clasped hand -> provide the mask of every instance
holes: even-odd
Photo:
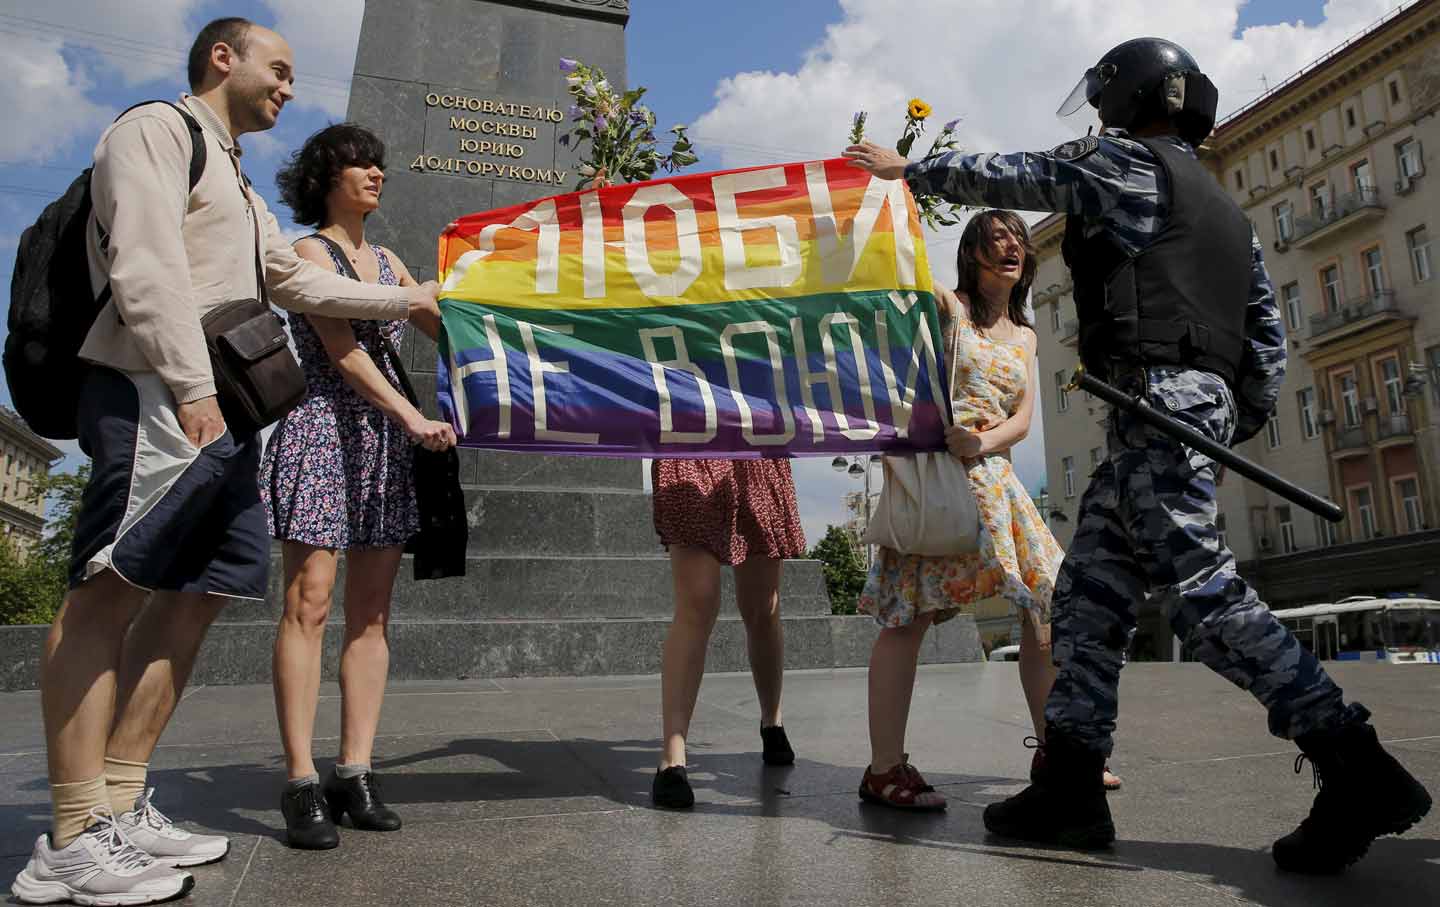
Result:
[[[959,426],[949,426],[945,432],[946,447],[952,455],[961,459],[969,459],[985,455],[993,452],[993,446],[986,437],[987,431],[995,426],[988,424],[975,431]]]
[[[441,421],[427,419],[421,416],[405,426],[406,432],[412,442],[431,451],[443,451],[456,446],[457,439],[453,429],[449,423]]]

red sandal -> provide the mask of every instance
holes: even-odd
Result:
[[[917,769],[908,763],[908,754],[904,754],[901,762],[882,774],[874,773],[868,766],[859,788],[859,797],[867,802],[902,810],[915,811],[941,811],[947,809],[944,800],[937,804],[924,804],[917,802],[921,794],[934,793],[936,788],[927,784]]]

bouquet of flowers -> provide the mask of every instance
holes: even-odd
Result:
[[[561,58],[560,67],[566,74],[567,89],[573,100],[570,112],[574,128],[559,138],[560,145],[568,147],[586,140],[590,143],[590,156],[581,160],[576,189],[652,179],[659,169],[671,172],[698,162],[684,125],[676,125],[669,130],[675,137],[669,154],[661,155],[656,148],[656,116],[651,110],[639,102],[647,89],[641,87],[619,94],[609,84],[601,70],[573,59]]]
[[[920,220],[932,229],[959,224],[966,207],[946,201],[940,196],[915,193],[915,198]],[[932,114],[932,108],[919,98],[912,98],[907,105],[902,135],[895,145],[896,150],[901,156],[908,157],[916,140],[925,128],[925,122]],[[957,117],[944,125],[921,160],[927,161],[947,152],[961,150],[954,131],[960,121]],[[852,120],[850,143],[857,144],[863,139],[867,115],[865,111],[857,111]]]

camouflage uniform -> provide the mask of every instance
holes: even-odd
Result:
[[[1117,713],[1117,687],[1126,645],[1150,590],[1174,631],[1202,662],[1255,696],[1268,710],[1270,731],[1282,739],[1366,719],[1369,713],[1360,705],[1344,705],[1342,693],[1316,660],[1272,615],[1237,572],[1234,555],[1221,543],[1216,526],[1216,463],[1122,411],[1111,411],[1106,455],[1083,497],[1075,536],[1060,572],[1053,607],[1053,647],[1060,672],[1045,709],[1048,725],[1108,756]],[[948,155],[907,167],[906,178],[918,191],[942,195],[955,202],[1034,211],[1055,211],[1083,217],[1087,236],[1105,229],[1130,253],[1144,249],[1166,222],[1168,186],[1164,169],[1151,151],[1117,131],[1042,153]],[[1252,239],[1253,262],[1244,360],[1235,389],[1211,372],[1175,366],[1132,367],[1111,373],[1112,383],[1131,393],[1143,393],[1158,407],[1223,444],[1253,437],[1272,412],[1285,372],[1285,336],[1257,237]],[[1191,153],[1179,138],[1162,138]]]

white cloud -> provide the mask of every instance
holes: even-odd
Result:
[[[297,72],[295,104],[319,109],[332,118],[339,119],[345,115],[364,8],[364,0],[333,0],[319,4],[311,0],[263,0],[276,17],[274,29],[288,40],[294,52]]]
[[[98,125],[107,122],[114,112],[89,100],[85,95],[91,83],[84,71],[70,65],[62,55],[59,39],[25,37],[9,41],[7,52],[7,78],[0,81],[0,110],[6,111],[7,120],[20,127],[0,131],[0,161],[41,162],[68,148],[79,136],[95,133]]]
[[[276,134],[278,130],[272,130],[248,133],[242,137],[241,142],[244,149],[244,157],[248,170],[255,160],[274,161],[287,153],[291,147],[281,136]]]
[[[61,39],[69,46],[89,48],[97,53],[99,62],[122,77],[127,84],[134,85],[163,79],[184,83],[185,61],[198,24],[192,20],[203,0],[47,0],[25,16],[7,17],[6,29],[30,35]]]
[[[952,0],[910,0],[902,18],[891,0],[842,0],[843,20],[831,26],[795,72],[743,72],[718,83],[715,106],[696,121],[693,132],[718,167],[794,158],[794,153],[834,155],[843,145],[853,111],[869,111],[868,135],[880,142],[898,136],[904,102],[918,94],[934,107],[936,123],[961,115],[960,137],[969,148],[1007,150],[1048,148],[1070,136],[1052,113],[1083,71],[1110,47],[1134,35],[1161,34],[1187,47],[1219,86],[1222,113],[1246,103],[1260,89],[1262,73],[1273,84],[1390,10],[1395,0],[1333,0],[1325,6],[1325,19],[1314,25],[1299,23],[1249,28],[1238,38],[1234,35],[1241,0],[1220,0],[1206,4],[1145,0],[970,0],[961,12]]]
[[[1113,45],[1138,35],[1163,35],[1187,48],[1219,87],[1221,114],[1248,102],[1260,91],[1262,74],[1273,85],[1388,12],[1397,0],[1330,0],[1322,20],[1251,28],[1235,36],[1241,0],[1193,3],[1188,0],[976,0],[908,0],[901,15],[894,0],[841,0],[841,17],[793,71],[741,72],[718,83],[713,107],[696,120],[692,131],[710,169],[834,156],[843,148],[853,111],[868,110],[867,136],[886,144],[898,137],[905,101],[919,95],[934,107],[934,123],[963,116],[959,134],[968,149],[1005,151],[1047,149],[1074,135],[1053,113],[1082,73]],[[842,488],[828,472],[828,466],[795,461],[803,521],[813,544],[826,523],[843,520]],[[1037,487],[1044,474],[1043,438],[1038,416],[1030,437],[1013,451],[1018,474],[1028,487]],[[957,230],[930,238],[930,257],[938,280],[952,281]]]
[[[26,16],[9,17],[4,23],[5,32],[62,41],[68,46],[95,51],[97,66],[116,72],[129,86],[164,80],[184,85],[187,55],[196,33],[209,17],[203,13],[226,14],[202,0],[47,0],[43,7]],[[274,28],[291,42],[297,60],[297,105],[318,108],[336,118],[344,115],[365,0],[333,0],[324,4],[306,0],[262,0],[275,18]]]

